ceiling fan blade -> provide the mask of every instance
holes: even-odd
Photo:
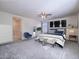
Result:
[[[46,15],[51,16],[53,14],[48,14]]]

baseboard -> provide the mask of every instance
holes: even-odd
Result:
[[[19,41],[12,41],[4,43],[1,43],[0,46],[11,44],[20,42],[25,41],[31,40],[33,38],[28,38],[30,39],[23,39]]]
[[[14,43],[15,42],[6,42],[8,43],[4,43],[0,44],[0,46],[6,45]]]

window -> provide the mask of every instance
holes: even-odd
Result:
[[[56,27],[66,27],[67,23],[66,24],[66,20],[58,20],[56,21],[50,21],[50,26],[51,28]]]
[[[66,20],[61,20],[61,27],[66,27]]]
[[[53,27],[53,21],[50,22],[50,27]]]
[[[56,27],[60,27],[60,21],[54,21],[54,26]]]

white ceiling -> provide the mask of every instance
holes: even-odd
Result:
[[[75,13],[79,11],[79,0],[0,0],[0,10],[3,11],[11,13],[22,16],[26,17],[35,18],[36,18],[36,19],[40,17],[36,16],[41,13],[43,11],[48,12],[46,13],[50,13],[53,15],[50,17],[60,17],[69,15]]]

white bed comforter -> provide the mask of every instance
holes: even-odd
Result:
[[[39,38],[41,42],[42,41],[46,39],[52,41],[54,41],[59,44],[63,47],[65,42],[65,39],[64,41],[65,36],[64,34],[64,39],[62,36],[57,35],[45,34],[39,34],[38,36],[38,40]],[[48,43],[50,43],[49,41]],[[51,39],[53,40],[50,40]]]

